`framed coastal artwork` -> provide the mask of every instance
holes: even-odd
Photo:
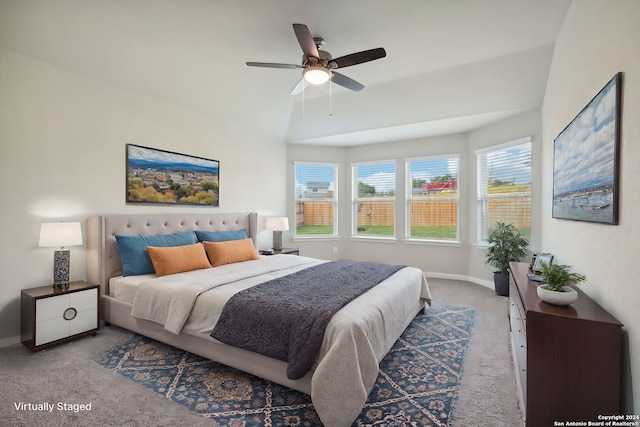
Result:
[[[611,224],[618,224],[618,184],[622,73],[617,73],[556,138],[554,142],[553,177],[553,193],[552,214],[553,218]]]
[[[131,144],[126,144],[126,204],[173,204],[178,205],[219,206],[219,161]]]

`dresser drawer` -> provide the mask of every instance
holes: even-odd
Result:
[[[513,346],[512,350],[514,359],[514,366],[517,372],[519,383],[519,388],[523,402],[526,401],[527,379],[527,344],[526,321],[526,313],[523,306],[521,296],[517,287],[512,278],[510,283],[509,300],[509,316]]]

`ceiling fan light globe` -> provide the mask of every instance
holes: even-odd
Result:
[[[303,76],[306,81],[311,84],[315,85],[319,85],[324,83],[329,80],[330,76],[330,72],[325,68],[321,66],[313,66],[306,68],[303,72]]]

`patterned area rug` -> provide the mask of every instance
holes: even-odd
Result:
[[[132,335],[128,340],[111,350],[96,357],[97,362],[107,368],[137,382],[211,420],[213,426],[300,426],[313,427],[322,425],[314,409],[309,396],[139,335]],[[458,382],[462,372],[462,366],[476,315],[472,309],[452,307],[435,303],[423,313],[417,316],[380,364],[380,372],[366,404],[354,426],[446,426],[452,416]]]

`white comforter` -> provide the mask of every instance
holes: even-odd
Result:
[[[428,286],[421,270],[409,267],[401,270],[374,288],[355,299],[333,316],[326,329],[322,346],[314,364],[311,385],[311,397],[320,419],[326,426],[350,426],[359,414],[377,377],[379,362],[389,350],[419,309],[423,300],[431,301]],[[211,340],[210,334],[227,300],[235,293],[268,280],[324,262],[316,259],[299,256],[275,255],[255,260],[146,280],[139,284],[134,298],[132,316],[164,325],[165,329],[173,333],[183,333]]]

